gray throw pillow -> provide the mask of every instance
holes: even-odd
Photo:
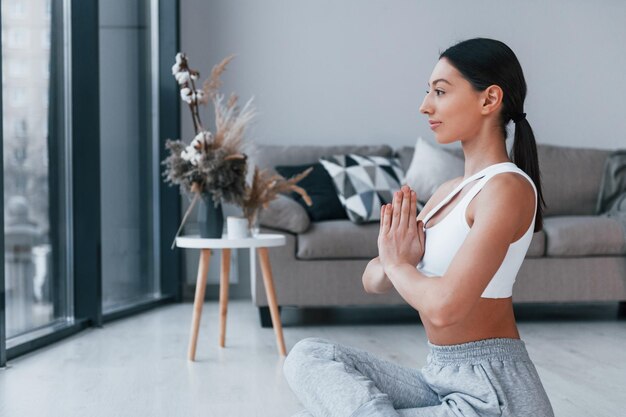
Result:
[[[267,208],[261,209],[259,217],[259,223],[264,226],[294,233],[301,233],[307,231],[310,225],[310,219],[305,209],[299,203],[292,199],[281,194],[279,194],[276,199],[272,200],[269,204]]]
[[[412,159],[403,181],[416,192],[418,200],[424,202],[428,201],[440,185],[449,180],[464,175],[464,159],[438,145],[430,143],[419,136],[417,140]]]

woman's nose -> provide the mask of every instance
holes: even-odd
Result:
[[[429,113],[430,109],[430,107],[428,103],[428,97],[426,96],[423,100],[423,101],[419,108],[420,113],[426,114]]]
[[[429,95],[428,92],[422,101],[422,105],[420,107],[420,113],[422,113],[426,114],[431,113],[430,102],[430,101],[428,98]]]

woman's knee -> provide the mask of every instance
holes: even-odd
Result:
[[[290,381],[296,380],[310,369],[310,360],[322,359],[333,360],[333,355],[334,345],[329,341],[325,339],[314,337],[310,337],[301,340],[294,345],[287,356],[283,365],[283,372],[286,378]]]

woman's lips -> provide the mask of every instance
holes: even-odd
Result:
[[[442,122],[433,122],[435,123],[430,123],[430,128],[433,130],[437,128],[441,123]]]

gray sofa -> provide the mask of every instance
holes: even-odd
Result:
[[[620,302],[620,312],[624,311],[626,296],[626,244],[621,224],[617,220],[594,213],[605,160],[611,150],[565,147],[539,144],[538,151],[545,205],[543,230],[535,233],[526,257],[518,274],[513,293],[513,302],[594,302],[603,301]],[[332,306],[376,306],[407,305],[395,290],[383,295],[365,293],[360,279],[367,263],[377,255],[378,223],[357,225],[347,220],[308,222],[306,212],[294,201],[283,197],[274,201],[261,217],[261,232],[286,234],[287,246],[270,249],[270,257],[279,306],[315,307]],[[413,147],[404,147],[394,150],[388,146],[289,146],[261,145],[251,160],[261,168],[271,168],[277,165],[295,165],[315,162],[323,155],[351,152],[367,155],[398,156],[406,172],[413,154]],[[251,281],[253,301],[260,311],[262,326],[270,325],[267,303],[259,265]],[[445,149],[463,158],[461,148]]]

